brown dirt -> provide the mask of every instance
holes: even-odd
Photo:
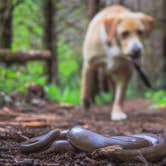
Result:
[[[166,133],[166,108],[158,109],[151,112],[145,111],[149,103],[142,99],[131,99],[126,101],[125,106],[125,110],[129,116],[128,120],[116,122],[110,121],[110,114],[111,104],[102,106],[96,106],[92,107],[92,109],[85,113],[81,112],[79,107],[72,107],[63,105],[59,105],[55,103],[34,107],[27,109],[23,109],[4,107],[0,108],[0,165],[4,165],[27,166],[35,166],[39,165],[50,166],[67,166],[72,165],[76,166],[85,165],[93,166],[97,165],[102,166],[120,165],[119,164],[111,163],[108,160],[99,158],[94,158],[92,155],[84,153],[76,153],[72,152],[63,154],[59,154],[51,153],[52,154],[36,153],[27,155],[23,154],[19,151],[19,144],[27,138],[37,136],[55,128],[67,129],[76,125],[79,125],[107,136],[120,135],[127,135],[144,132],[159,133]],[[157,163],[149,163],[145,160],[140,161],[140,163],[126,163],[120,164],[123,165],[132,166],[136,165],[140,165],[144,166],[149,165],[159,166],[166,165],[166,156],[164,160]]]

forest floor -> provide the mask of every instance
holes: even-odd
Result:
[[[35,166],[39,165],[46,166],[81,166],[81,165],[85,166],[90,165],[88,166],[102,165],[113,166],[121,164],[112,163],[105,159],[98,158],[94,158],[91,154],[84,153],[82,152],[78,153],[70,152],[62,154],[51,153],[49,154],[39,153],[35,153],[26,155],[21,153],[19,149],[19,144],[27,138],[34,137],[45,133],[51,129],[59,128],[60,129],[68,129],[74,126],[79,125],[102,134],[106,136],[121,135],[128,135],[132,134],[145,132],[156,133],[166,133],[166,107],[161,109],[156,109],[152,111],[148,111],[149,102],[142,99],[136,98],[138,99],[130,99],[126,100],[125,105],[125,112],[127,112],[129,116],[128,120],[115,122],[110,120],[110,115],[111,103],[103,106],[93,106],[89,112],[85,113],[81,112],[79,107],[75,107],[59,104],[54,103],[40,104],[36,106],[32,106],[24,108],[20,108],[12,106],[4,106],[0,108],[0,165],[7,166]],[[149,163],[145,160],[141,161],[138,163],[124,163],[120,165],[127,166],[132,166],[136,165],[145,166],[149,165],[158,166],[162,166],[166,165],[166,158],[156,163]]]

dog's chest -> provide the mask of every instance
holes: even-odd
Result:
[[[113,71],[122,69],[123,67],[123,69],[128,68],[131,66],[131,63],[127,60],[124,58],[120,56],[118,57],[106,56],[106,62],[107,68],[109,71]]]

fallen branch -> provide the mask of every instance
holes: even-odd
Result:
[[[4,121],[0,122],[0,126],[17,126],[32,127],[46,127],[50,125],[46,122],[44,121],[39,122],[41,121],[31,121],[23,122],[19,121],[7,122],[5,121],[3,122]]]
[[[51,59],[51,54],[49,50],[33,50],[23,51],[19,50],[17,51],[13,51],[6,49],[0,49],[0,60],[1,62],[10,63],[16,62],[19,63],[24,63],[28,61],[41,60],[47,60]]]

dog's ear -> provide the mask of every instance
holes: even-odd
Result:
[[[104,24],[107,35],[107,44],[110,45],[111,45],[111,42],[116,32],[116,28],[119,21],[119,18],[113,17],[115,18],[107,18],[104,20]]]
[[[144,15],[142,19],[145,26],[145,28],[146,32],[150,33],[151,32],[153,28],[154,18],[150,16],[146,15]]]

